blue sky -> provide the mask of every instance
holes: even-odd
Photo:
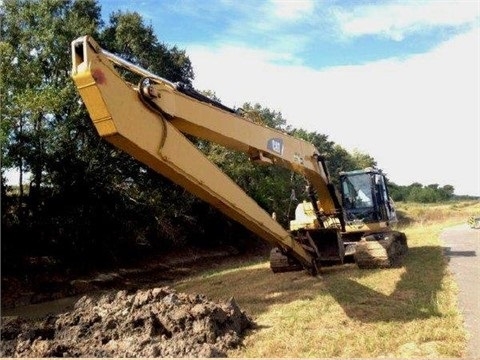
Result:
[[[175,45],[187,51],[195,71],[194,86],[200,90],[213,90],[227,106],[240,106],[247,100],[281,112],[289,124],[329,135],[330,139],[350,150],[357,149],[373,155],[392,181],[405,186],[416,181],[426,184],[454,185],[457,194],[480,195],[480,74],[480,3],[476,1],[393,1],[223,0],[158,0],[152,1],[100,0],[105,21],[114,10],[136,11],[142,15],[146,24],[152,25],[159,40],[171,46]]]
[[[290,0],[269,1],[251,0],[238,1],[228,0],[139,1],[125,0],[101,0],[102,14],[106,20],[113,11],[138,11],[148,23],[153,26],[160,41],[187,49],[191,44],[218,47],[226,44],[264,50],[278,55],[277,62],[284,65],[301,64],[317,69],[337,65],[355,65],[390,57],[399,57],[427,51],[436,45],[470,28],[478,21],[478,5],[473,0],[456,3],[450,2],[384,2],[376,5],[368,1],[328,1]]]

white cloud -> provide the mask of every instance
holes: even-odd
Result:
[[[317,131],[329,135],[330,139],[349,149],[358,148],[374,156],[393,181],[403,185],[418,181],[425,184],[435,183],[454,185],[458,194],[466,193],[480,195],[480,167],[479,89],[480,85],[479,64],[479,33],[478,29],[451,39],[427,53],[400,60],[396,59],[385,60],[357,66],[332,67],[320,71],[301,66],[283,66],[272,63],[277,54],[245,48],[225,47],[214,50],[203,47],[191,47],[186,50],[196,70],[195,86],[200,89],[212,89],[228,106],[240,106],[244,101],[257,102],[272,109],[280,111],[291,125]]]
[[[314,0],[271,0],[271,4],[273,7],[273,13],[278,19],[289,20],[298,20],[304,16],[309,14],[313,11],[314,7]]]
[[[381,35],[394,40],[400,41],[408,34],[420,31],[430,27],[439,26],[452,26],[473,25],[479,21],[479,10],[480,4],[476,1],[444,1],[408,2],[403,1],[381,5],[364,5],[355,7],[351,9],[336,8],[332,12],[338,23],[343,34],[348,37],[355,37],[365,35]]]

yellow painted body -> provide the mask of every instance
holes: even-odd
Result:
[[[326,218],[321,227],[316,216],[311,202],[304,201],[298,205],[295,214],[295,219],[290,221],[290,231],[303,230],[313,230],[321,228],[322,226],[326,228],[335,228],[340,229],[341,225],[338,219],[334,217]],[[389,223],[384,221],[380,222],[367,222],[359,221],[357,222],[347,222],[345,226],[345,230],[344,234],[353,233],[365,234],[366,233],[376,233],[383,232],[391,228],[390,227]],[[321,207],[321,203],[319,202],[316,206]]]
[[[316,150],[304,141],[290,139],[287,135],[251,122],[185,96],[167,85],[161,90],[162,101],[161,108],[173,118],[168,121],[152,111],[139,100],[137,89],[122,79],[109,59],[91,38],[84,37],[72,42],[73,69],[72,77],[100,136],[133,157],[217,208],[275,246],[279,246],[306,266],[310,266],[313,258],[289,233],[252,199],[232,180],[207,158],[183,135],[181,131],[209,139],[233,148],[249,152],[265,152],[265,156],[297,170],[297,163],[290,163],[284,159],[273,156],[261,146],[265,137],[282,136],[287,144],[284,156],[293,157],[297,153],[308,164],[303,171],[310,176],[315,172],[318,178],[319,171],[310,159]],[[193,125],[187,124],[189,118],[197,120]]]
[[[303,203],[297,219],[290,223],[291,230],[327,228],[341,229],[339,209],[327,187],[329,183],[328,175],[318,161],[319,152],[312,144],[259,124],[205,102],[200,101],[177,90],[173,84],[131,64],[125,65],[122,60],[100,48],[91,37],[85,36],[72,42],[72,77],[100,136],[146,165],[215,207],[265,240],[299,260],[307,268],[314,266],[315,255],[299,242],[214,164],[201,153],[183,134],[188,134],[220,144],[226,147],[247,153],[253,161],[279,165],[302,174],[316,190],[322,215],[322,225],[318,220],[311,203]],[[145,104],[140,95],[145,91],[125,81],[116,70],[114,64],[122,66],[142,76],[149,76],[150,84],[147,90],[151,106]],[[354,228],[346,230],[362,231]]]

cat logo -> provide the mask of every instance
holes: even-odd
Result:
[[[272,151],[280,155],[284,154],[283,153],[284,148],[283,145],[283,140],[279,138],[272,138],[268,140],[267,145],[267,149]]]

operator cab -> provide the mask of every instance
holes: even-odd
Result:
[[[386,185],[385,177],[380,170],[373,168],[366,168],[366,169],[340,173],[340,187],[345,219],[347,223],[358,222],[369,223],[384,222],[396,222],[396,214],[394,208],[391,203]]]

